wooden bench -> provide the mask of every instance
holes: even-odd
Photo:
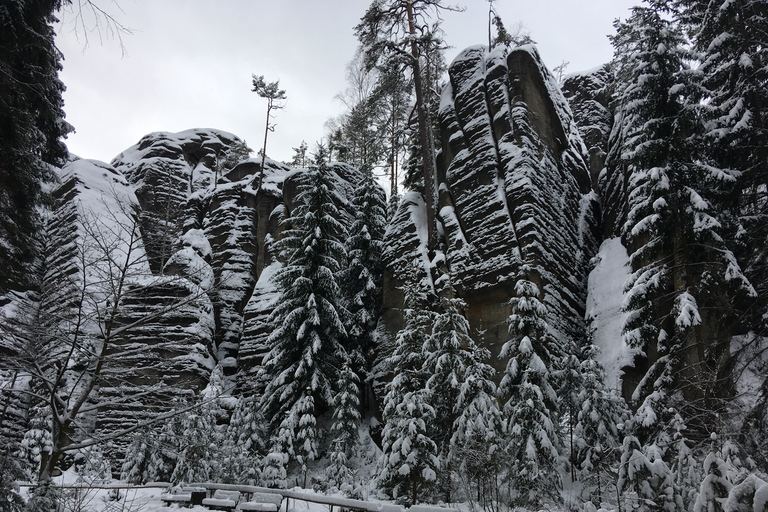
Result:
[[[168,506],[175,504],[182,506],[197,505],[201,504],[207,493],[206,489],[194,487],[183,487],[172,490],[174,492],[166,493],[162,493],[160,496],[161,501]]]
[[[254,492],[248,501],[240,502],[237,507],[237,510],[263,512],[277,512],[280,508],[282,500],[282,495],[277,494]]]
[[[213,497],[202,500],[202,505],[214,510],[219,510],[230,511],[234,510],[240,500],[241,493],[238,491],[223,490],[219,489],[214,492]]]

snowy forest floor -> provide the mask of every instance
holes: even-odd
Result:
[[[212,510],[201,505],[182,507],[176,504],[168,505],[161,500],[161,495],[168,492],[168,486],[160,484],[153,486],[152,484],[135,486],[116,480],[86,480],[70,468],[60,476],[53,479],[55,484],[61,487],[62,492],[59,511],[64,512],[166,512],[184,510],[192,512],[200,512]],[[284,498],[279,512],[337,512],[341,507],[292,498],[288,499]],[[573,505],[580,502],[579,496],[580,484],[571,482],[565,477],[564,483],[562,508],[546,509],[555,512],[562,510],[571,510]],[[438,506],[418,505],[418,512],[435,512],[440,509],[462,512],[475,512],[482,509],[469,503],[442,503]],[[338,494],[327,494],[295,486],[290,491],[292,495],[305,494],[309,500],[332,502],[345,496]],[[391,505],[395,503],[382,501],[372,496],[367,502]],[[26,500],[29,489],[29,485],[21,485],[21,495]],[[394,510],[398,507],[384,507],[384,510]]]

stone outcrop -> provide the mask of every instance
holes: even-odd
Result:
[[[146,135],[134,146],[124,151],[111,162],[117,171],[123,174],[134,187],[140,205],[139,216],[142,235],[153,271],[159,273],[165,263],[174,251],[173,245],[184,220],[188,198],[193,194],[204,191],[211,186],[222,170],[227,156],[241,141],[234,135],[216,130],[196,129],[178,133],[158,132]]]
[[[264,181],[260,191],[253,189],[261,171],[261,159],[248,159],[245,144],[233,134],[211,129],[194,129],[178,133],[156,132],[143,137],[138,144],[122,152],[112,163],[135,187],[139,205],[140,227],[152,270],[155,274],[180,272],[176,258],[183,256],[185,236],[191,231],[199,232],[198,239],[205,239],[209,247],[204,258],[209,267],[199,271],[206,273],[213,271],[213,281],[207,291],[214,308],[215,332],[211,350],[227,376],[234,378],[243,323],[243,312],[262,269],[271,262],[264,248],[266,240],[279,232],[279,220],[270,214],[282,201],[283,180],[291,169],[267,158]],[[186,277],[196,281],[186,268]]]
[[[438,158],[439,204],[439,220],[445,249],[446,263],[458,292],[468,303],[467,316],[474,332],[482,333],[482,342],[496,355],[507,338],[507,322],[516,279],[524,277],[537,283],[548,310],[547,321],[556,339],[564,342],[585,337],[583,316],[586,293],[586,263],[597,250],[597,200],[592,190],[586,151],[564,97],[532,46],[508,51],[501,47],[489,53],[485,47],[471,47],[460,54],[449,67],[450,84],[444,92],[439,112],[443,148]],[[386,330],[395,331],[403,298],[397,288],[405,266],[416,260],[429,265],[421,229],[424,205],[419,196],[406,195],[386,235],[384,297]],[[505,362],[494,359],[499,370],[505,366]]]

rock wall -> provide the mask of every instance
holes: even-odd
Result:
[[[523,47],[508,52],[502,47],[490,52],[484,47],[471,47],[461,53],[449,67],[450,83],[444,91],[439,112],[443,148],[438,157],[439,219],[447,266],[460,296],[468,302],[467,316],[473,330],[496,357],[507,336],[507,322],[515,282],[522,276],[539,284],[542,302],[548,306],[547,322],[559,342],[577,341],[585,337],[584,314],[587,262],[597,249],[597,198],[592,190],[587,153],[569,108],[554,79],[542,63],[534,47]],[[400,276],[407,265],[415,260],[429,265],[422,231],[424,202],[416,194],[406,194],[385,238],[384,328],[392,333],[398,329],[402,300]],[[494,358],[498,370],[507,363]]]

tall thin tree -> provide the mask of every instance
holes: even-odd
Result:
[[[259,96],[267,100],[267,107],[265,131],[264,142],[261,153],[261,165],[257,191],[261,189],[264,176],[264,170],[266,155],[267,140],[269,132],[274,131],[276,125],[270,123],[273,110],[279,110],[285,108],[285,100],[287,100],[286,91],[279,88],[279,80],[268,83],[265,80],[263,75],[252,75],[252,81],[253,87],[252,92],[256,92]]]

